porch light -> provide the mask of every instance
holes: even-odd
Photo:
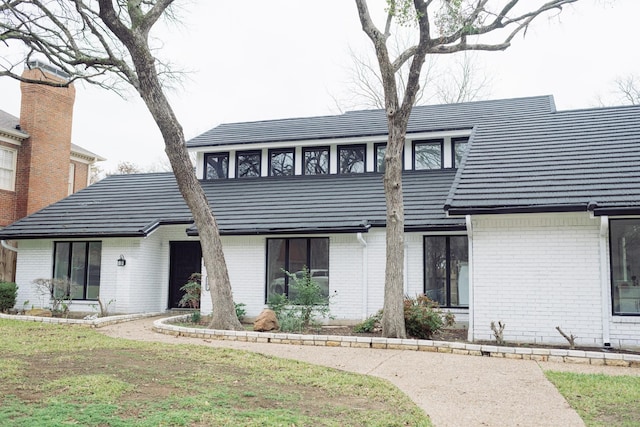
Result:
[[[117,261],[117,265],[120,267],[122,267],[126,265],[126,260],[122,254],[121,254],[118,260]]]

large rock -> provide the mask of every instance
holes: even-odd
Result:
[[[279,329],[279,324],[276,315],[274,311],[270,309],[264,309],[258,316],[254,322],[254,326],[253,327],[254,331],[264,332],[271,331]]]

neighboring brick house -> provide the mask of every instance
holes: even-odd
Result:
[[[566,344],[555,327],[578,336],[577,345],[640,347],[640,106],[556,111],[552,96],[544,96],[413,108],[403,152],[403,172],[405,270],[404,289],[407,294],[424,293],[469,326],[469,340],[492,340],[491,322],[505,322],[504,339],[525,343]],[[382,176],[388,128],[384,110],[368,110],[335,115],[219,125],[186,143],[197,159],[196,171],[218,222],[235,302],[245,304],[248,317],[260,314],[271,294],[290,294],[288,277],[282,271],[298,272],[307,266],[324,292],[333,295],[331,312],[337,322],[357,322],[381,309],[384,300],[386,210]],[[18,239],[18,305],[39,298],[28,283],[40,277],[69,277],[72,282],[72,310],[90,311],[98,299],[113,301],[113,312],[151,312],[176,307],[188,274],[202,270],[198,233],[172,174],[113,175],[0,231],[0,238]],[[213,310],[207,287],[203,287],[201,311],[206,314]]]
[[[19,118],[0,110],[0,227],[4,227],[53,203],[87,186],[91,175],[91,165],[104,159],[89,151],[71,143],[71,135],[75,89],[72,84],[68,87],[57,87],[20,82],[22,97]],[[25,78],[65,83],[65,74],[52,67],[35,61],[29,63],[23,74]],[[5,243],[0,250],[0,280],[14,280],[15,252]]]

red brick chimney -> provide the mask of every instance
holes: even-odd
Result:
[[[20,116],[20,128],[31,136],[24,141],[19,153],[17,161],[16,188],[17,201],[16,218],[20,218],[37,211],[67,196],[68,190],[73,108],[75,97],[75,89],[71,83],[68,87],[60,87],[20,82],[22,97]],[[22,76],[34,80],[64,83],[68,82],[66,74],[50,66],[37,61],[30,61]]]

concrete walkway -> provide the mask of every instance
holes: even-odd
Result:
[[[556,370],[593,373],[599,372],[614,375],[640,375],[640,370],[607,366],[578,365],[497,358],[479,357],[427,352],[331,347],[322,347],[210,340],[196,338],[178,337],[156,333],[152,329],[154,317],[103,327],[96,330],[109,336],[135,340],[161,342],[175,344],[191,344],[239,349],[306,362],[387,379],[405,393],[430,416],[433,423],[438,426],[584,426],[581,419],[543,374],[543,370]]]

